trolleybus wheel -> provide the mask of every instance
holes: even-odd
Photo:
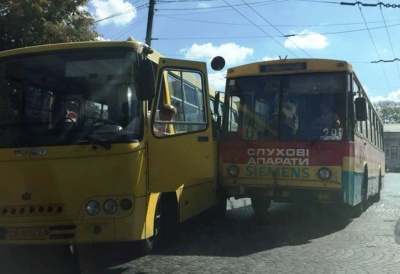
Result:
[[[271,203],[271,199],[270,198],[263,195],[255,195],[251,197],[251,201],[252,207],[254,211],[256,217],[262,219],[266,217],[267,215],[268,209]]]
[[[382,181],[382,177],[380,172],[379,177],[378,192],[371,198],[373,199],[372,202],[376,203],[380,201],[381,197]]]
[[[219,219],[224,217],[226,213],[227,202],[227,198],[222,196],[220,198],[219,196],[216,204],[208,210],[208,215],[210,219],[215,220]]]

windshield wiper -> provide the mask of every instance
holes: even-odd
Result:
[[[321,139],[321,136],[319,136],[310,141],[309,145],[312,146],[319,140]]]

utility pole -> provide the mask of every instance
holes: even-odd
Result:
[[[154,12],[155,0],[149,0],[149,4],[148,17],[147,27],[145,43],[149,46],[151,46],[152,35],[153,19]]]

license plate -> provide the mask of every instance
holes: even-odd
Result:
[[[50,233],[48,228],[9,228],[11,229],[7,229],[5,236],[5,240],[44,240],[49,238]]]

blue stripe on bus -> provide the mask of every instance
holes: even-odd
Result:
[[[354,205],[358,204],[361,200],[361,190],[363,178],[364,173],[357,173],[353,171],[343,171],[342,174],[342,189],[344,192],[344,201],[345,203],[350,205]],[[356,198],[356,194],[358,194],[357,196]]]

